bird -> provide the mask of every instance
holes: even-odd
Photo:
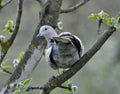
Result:
[[[69,32],[63,32],[59,34],[57,34],[54,28],[49,25],[44,25],[42,26],[41,26],[38,35],[37,33],[37,38],[41,37],[41,36],[45,37],[45,38],[47,42],[47,46],[45,52],[45,57],[46,61],[49,65],[49,66],[55,70],[58,69],[62,68],[63,69],[72,68],[70,67],[74,64],[83,56],[84,52],[84,47],[82,41],[77,36],[72,34]]]

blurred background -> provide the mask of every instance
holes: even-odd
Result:
[[[116,31],[108,40],[104,45],[97,53],[76,75],[71,78],[73,85],[79,86],[78,87],[78,91],[74,94],[120,94],[120,41],[119,37],[120,35],[119,31]],[[97,28],[98,22],[87,18],[92,13],[97,13],[101,11],[102,10],[108,13],[112,16],[116,15],[120,10],[120,0],[90,0],[89,2],[75,11],[67,14],[61,14],[59,20],[63,22],[63,26],[64,26],[63,30],[66,31],[70,32],[80,37],[85,47],[85,52],[93,45],[95,41],[99,36],[97,32]],[[5,59],[9,60],[8,61],[8,65],[12,66],[12,71],[15,69],[12,63],[14,59],[18,57],[20,52],[22,51],[26,51],[27,48],[30,43],[39,19],[39,14],[40,7],[38,3],[34,0],[24,0],[22,20],[19,33],[18,34],[16,38]],[[41,86],[48,81],[48,80],[52,75],[56,75],[58,71],[55,71],[48,66],[45,61],[44,56],[43,56],[42,60],[36,68],[32,74],[32,80],[31,85],[34,86]],[[0,11],[0,30],[1,32],[4,28],[4,27],[8,20],[12,20],[15,22],[16,17],[17,1],[19,0],[13,0],[12,2]],[[63,0],[63,3],[62,8],[64,9],[72,6],[81,0]],[[0,88],[2,87],[9,78],[11,76],[8,74],[0,73]],[[54,90],[53,89],[52,94],[69,94],[64,92],[64,90],[58,88]],[[25,93],[23,94],[39,94],[39,90],[36,90],[36,91]],[[101,29],[101,33],[102,31],[107,28],[104,24]],[[8,37],[11,35],[0,32],[0,34],[4,35]]]

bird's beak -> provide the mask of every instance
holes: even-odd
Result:
[[[41,34],[39,32],[36,37],[36,38],[40,38],[41,36]]]

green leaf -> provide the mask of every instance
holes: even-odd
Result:
[[[66,93],[71,92],[69,89],[64,89],[64,90]]]
[[[21,89],[15,89],[13,93],[14,94],[19,94],[20,90]]]
[[[120,15],[116,17],[115,18],[115,24],[120,24]]]
[[[0,0],[0,5],[3,5],[4,0]]]
[[[98,13],[93,13],[89,16],[87,17],[93,19],[94,19],[98,20],[99,18],[99,17]]]
[[[72,82],[69,80],[67,80],[66,83],[69,88],[73,87],[72,86]],[[70,92],[72,91],[68,89],[64,89],[65,92]]]
[[[119,14],[118,15],[117,14],[115,18],[117,22],[120,22],[120,14]]]
[[[18,59],[20,62],[23,58],[25,53],[23,51],[21,52],[20,53],[18,57]]]
[[[115,24],[114,27],[117,28],[115,29],[120,31],[120,25],[119,24]]]
[[[7,59],[3,61],[1,65],[2,67],[6,65],[9,60],[10,59]]]
[[[1,67],[7,71],[11,70],[11,66],[8,65]],[[7,73],[5,71],[1,69],[0,72],[5,73]]]
[[[1,31],[4,33],[8,33],[10,31],[6,28]]]
[[[113,26],[113,24],[114,24],[112,19],[110,18],[108,18],[104,20],[107,25],[109,26]]]
[[[28,78],[30,79],[26,79],[21,82],[22,85],[24,86],[29,85],[32,79],[33,78]]]
[[[114,17],[110,17],[109,14],[103,11],[100,11],[102,12],[92,14],[88,17],[96,20],[100,20],[101,19],[103,23],[110,27],[112,26],[116,28],[116,30],[119,30],[120,32],[120,13]]]
[[[99,17],[103,20],[103,22],[109,26],[113,26],[113,21],[111,17],[110,18],[109,14],[103,11],[102,10],[99,14],[98,12]]]
[[[12,20],[8,20],[7,24],[4,26],[7,28],[13,28],[13,21]]]
[[[1,65],[2,68],[8,71],[11,70],[11,66],[10,65],[6,65],[9,60],[7,59],[3,61]],[[5,73],[2,69],[1,72]]]
[[[59,69],[59,73],[61,74],[65,72],[65,69],[61,69],[63,68]]]
[[[98,13],[99,17],[103,19],[110,17],[109,16],[109,14],[108,14],[102,10],[102,11]]]
[[[69,88],[73,87],[72,86],[72,82],[69,80],[67,80],[66,83]]]
[[[68,70],[68,68],[65,69],[61,68],[58,70],[60,74],[61,74]]]
[[[11,66],[7,65],[2,67],[4,68],[4,69],[8,71],[11,70]]]
[[[12,34],[14,31],[14,25],[12,20],[8,20],[7,24],[5,25],[5,29],[2,30],[3,33],[7,33]]]
[[[118,14],[114,19],[114,27],[117,29],[115,30],[119,30],[120,32],[120,14]]]
[[[71,84],[71,81],[69,80],[66,81],[67,84]]]

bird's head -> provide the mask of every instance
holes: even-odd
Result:
[[[41,36],[45,37],[46,40],[51,39],[53,37],[57,36],[57,34],[53,28],[51,26],[47,25],[42,25],[44,26],[41,26],[40,30],[37,36],[37,37],[41,37]]]

